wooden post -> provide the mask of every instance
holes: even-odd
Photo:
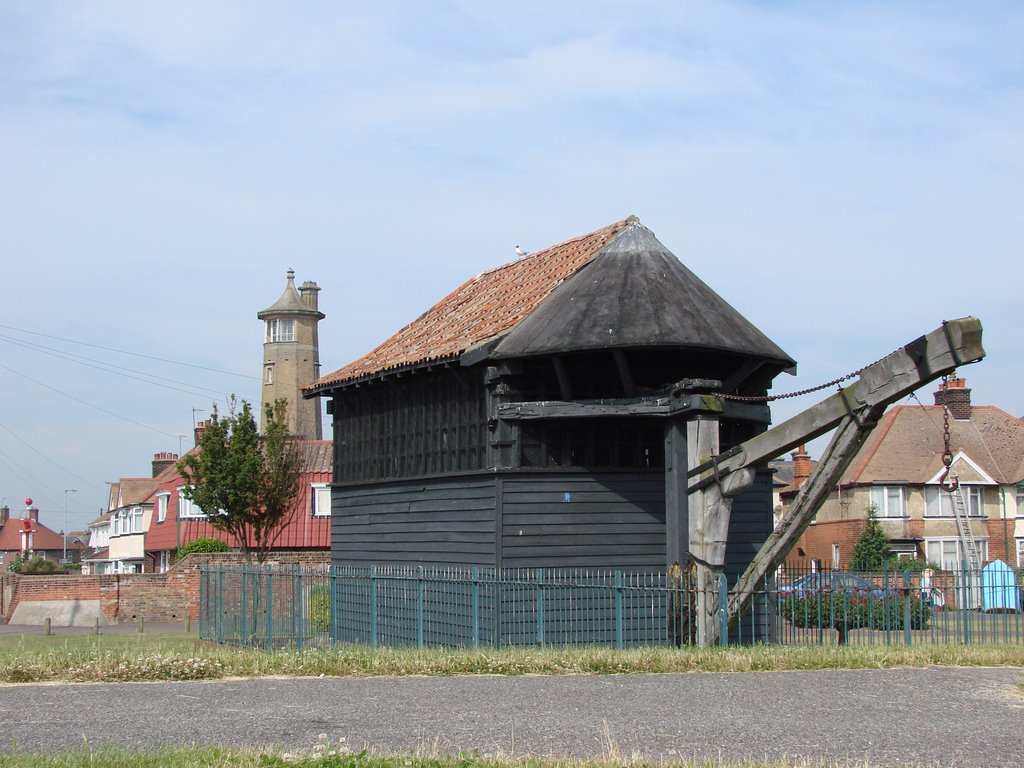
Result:
[[[44,621],[44,636],[51,636],[51,620],[48,616]]]
[[[685,567],[689,535],[688,529],[687,454],[685,424],[679,416],[668,420],[666,424],[665,453],[666,550],[666,565],[670,570],[674,565],[678,568]]]
[[[709,485],[690,495],[687,528],[688,550],[696,567],[694,583],[696,606],[695,613],[697,646],[711,645],[716,635],[713,618],[719,601],[715,589],[715,575],[722,572],[722,567],[725,563],[725,537],[721,537],[721,547],[717,539],[721,521],[711,519],[715,512],[721,514],[723,509],[712,510],[708,490],[714,485]],[[696,467],[709,461],[718,454],[718,415],[696,413],[686,420],[686,463],[688,467]],[[725,509],[725,531],[729,530],[729,511]]]

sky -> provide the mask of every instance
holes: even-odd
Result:
[[[1024,417],[1024,351],[1019,290],[1024,281],[1024,5],[1012,2],[504,2],[52,2],[0,0],[0,250],[3,266],[0,336],[0,496],[18,517],[30,495],[50,528],[79,530],[105,507],[108,481],[148,475],[154,452],[189,450],[192,424],[231,394],[258,402],[264,329],[255,314],[280,296],[288,268],[321,286],[320,362],[327,373],[362,355],[473,275],[513,259],[515,244],[535,251],[636,214],[675,255],[799,363],[798,375],[777,378],[773,394],[808,388],[861,367],[954,317],[981,317],[987,359],[961,371],[978,402]],[[812,395],[775,404],[776,422],[817,402]],[[917,395],[931,405],[932,384]]]

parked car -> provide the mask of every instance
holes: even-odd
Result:
[[[895,595],[893,590],[884,588],[858,575],[841,572],[817,572],[804,575],[787,584],[779,585],[778,589],[780,596],[801,598],[822,593],[843,592],[865,599],[872,598],[879,600]]]

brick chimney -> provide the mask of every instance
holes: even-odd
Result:
[[[0,509],[0,529],[9,521],[10,517],[10,509],[8,505],[3,505]]]
[[[28,518],[33,522],[38,524],[39,520],[39,510],[36,506],[32,506],[26,509]]]
[[[198,446],[205,429],[212,421],[208,419],[197,423],[194,429],[194,435],[195,445]]]
[[[300,285],[299,291],[302,301],[312,309],[318,310],[318,294],[321,289],[314,281],[307,281]]]
[[[792,484],[799,488],[810,476],[811,472],[811,462],[809,454],[806,451],[805,445],[800,445],[795,452],[792,453],[793,465],[793,479]]]
[[[179,457],[177,453],[164,452],[154,454],[152,462],[152,477],[155,478],[178,460]]]
[[[947,407],[952,418],[959,420],[969,420],[971,416],[971,391],[966,385],[966,380],[953,374],[949,376],[947,382],[939,384],[939,388],[934,394],[935,405]]]

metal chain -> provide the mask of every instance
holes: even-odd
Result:
[[[847,374],[814,387],[788,393],[766,396],[747,396],[727,394],[720,395],[722,399],[747,402],[770,402],[802,396],[834,386],[857,376],[865,370],[890,356],[886,356]],[[894,350],[893,354],[898,350]]]
[[[958,479],[955,474],[951,481],[947,482],[953,461],[953,455],[951,449],[951,441],[949,421],[949,408],[947,403],[943,403],[943,437],[944,443],[943,447],[942,462],[944,470],[939,479],[939,484],[946,490],[951,493],[957,490],[959,483]],[[942,390],[948,393],[948,375],[942,375]]]

